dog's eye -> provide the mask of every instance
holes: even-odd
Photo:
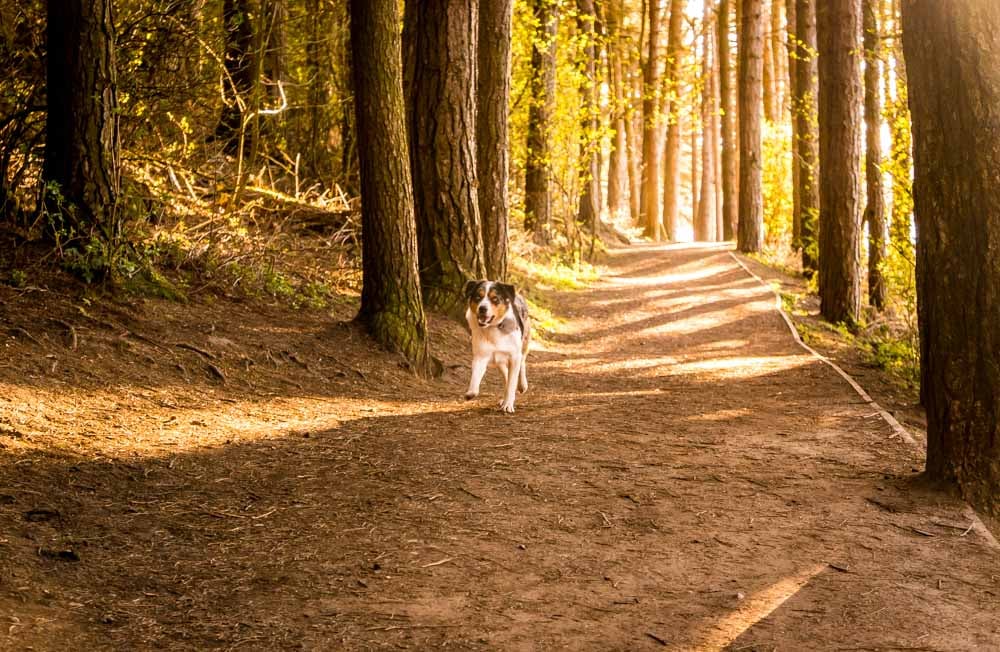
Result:
[[[495,297],[491,297],[491,301],[494,305],[498,305],[500,302],[499,298],[494,296]]]

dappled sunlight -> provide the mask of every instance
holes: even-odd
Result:
[[[693,645],[693,649],[705,652],[725,649],[745,632],[768,616],[799,591],[814,577],[827,568],[826,564],[816,564],[795,575],[784,578],[767,588],[747,598],[735,611],[709,626],[707,632],[699,637],[699,641]]]
[[[119,388],[112,391],[55,391],[0,383],[0,395],[13,398],[0,400],[0,407],[6,425],[21,434],[9,448],[23,452],[33,450],[72,453],[82,445],[108,456],[155,457],[215,448],[225,445],[277,439],[303,433],[333,430],[350,421],[382,416],[403,417],[468,410],[471,406],[453,401],[415,402],[345,397],[329,398],[304,396],[288,397],[275,396],[262,400],[226,400],[219,404],[211,396],[191,397],[191,406],[179,406],[173,403],[179,394],[175,388],[166,387],[153,391],[140,388]],[[16,397],[28,390],[35,399],[27,402]],[[164,409],[157,410],[151,407],[158,404]]]
[[[732,272],[732,266],[719,264],[717,265],[700,266],[688,272],[673,271],[670,273],[658,275],[646,275],[639,277],[623,276],[607,278],[607,283],[611,285],[627,285],[631,287],[642,287],[653,286],[676,285],[708,278],[724,273]]]
[[[644,358],[602,359],[587,363],[569,360],[554,366],[568,366],[575,372],[586,372],[594,374],[620,374],[624,372],[636,379],[674,376],[697,375],[706,375],[718,379],[744,379],[792,370],[816,362],[808,355],[789,355],[787,356],[743,356],[723,358],[713,358],[688,362],[679,362],[677,357],[665,356]]]

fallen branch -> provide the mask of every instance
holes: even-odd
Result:
[[[75,351],[78,347],[78,337],[76,329],[73,325],[63,320],[59,319],[53,319],[52,321],[66,328],[70,335],[71,339],[71,349]]]
[[[42,347],[42,342],[36,338],[29,332],[25,329],[20,327],[13,327],[8,329],[8,333],[13,336],[16,335],[22,335],[24,336],[36,344]]]
[[[216,359],[216,356],[210,352],[206,351],[188,343],[183,342],[175,344],[176,347],[192,351],[201,355],[207,359],[212,360]]]

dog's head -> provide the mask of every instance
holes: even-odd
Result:
[[[516,295],[516,289],[513,285],[484,280],[467,281],[464,291],[468,302],[469,313],[475,317],[479,326],[483,328],[502,322],[506,315],[513,305]]]

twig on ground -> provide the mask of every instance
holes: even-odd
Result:
[[[459,490],[474,498],[482,501],[485,500],[485,499],[478,495],[463,487],[458,487],[458,491]]]
[[[454,560],[454,557],[447,557],[438,561],[422,565],[421,568],[427,568],[441,565]]]
[[[646,632],[645,635],[658,643],[663,646],[668,646],[668,642],[664,639],[650,632]]]

